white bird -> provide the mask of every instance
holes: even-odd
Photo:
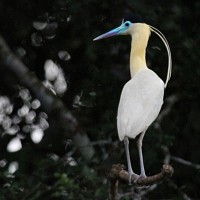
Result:
[[[95,38],[94,40],[98,40],[116,35],[129,35],[132,37],[130,57],[130,66],[131,78],[125,85],[122,91],[118,108],[117,120],[117,124],[119,139],[124,142],[127,159],[128,168],[129,176],[129,183],[131,183],[131,179],[132,175],[138,176],[137,180],[141,177],[146,177],[144,166],[142,150],[142,144],[143,138],[147,129],[153,122],[157,117],[160,111],[161,107],[163,103],[164,91],[171,76],[172,63],[170,47],[165,37],[159,30],[152,26],[148,25],[144,23],[134,23],[128,21],[122,22],[121,26],[120,26],[106,33]],[[168,56],[168,69],[167,76],[165,84],[158,76],[157,74],[147,67],[146,60],[146,49],[147,45],[150,35],[151,31],[157,34],[164,43],[167,50]],[[132,169],[129,150],[129,138],[134,138],[139,135],[140,134],[137,144],[139,153],[140,165],[140,176],[134,173]]]

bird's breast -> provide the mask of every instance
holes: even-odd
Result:
[[[125,85],[122,91],[118,108],[117,120],[117,124],[118,132],[120,140],[123,140],[125,136],[132,138],[134,138],[140,133],[147,129],[150,124],[155,120],[159,113],[163,103],[164,89],[164,84],[162,80],[151,70],[147,68],[148,69],[143,69],[136,73],[134,77],[129,81]]]

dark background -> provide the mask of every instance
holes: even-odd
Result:
[[[5,64],[0,64],[0,200],[24,199],[29,200],[44,199],[108,199],[108,183],[106,177],[113,163],[122,163],[126,165],[126,160],[123,143],[119,142],[116,127],[116,115],[119,98],[123,85],[130,79],[129,66],[130,37],[117,37],[97,42],[91,41],[97,36],[109,30],[118,26],[126,13],[134,13],[140,16],[148,23],[162,31],[168,40],[172,52],[173,66],[172,77],[165,92],[165,103],[157,120],[149,129],[144,138],[143,149],[145,166],[147,175],[158,173],[170,152],[171,164],[175,170],[173,177],[158,184],[144,195],[139,191],[126,185],[120,185],[120,199],[134,199],[140,195],[144,199],[200,199],[200,174],[199,170],[200,156],[199,146],[200,136],[200,94],[199,41],[200,37],[199,26],[199,19],[200,1],[195,1],[165,0],[141,1],[79,0],[75,1],[71,0],[20,0],[16,1],[6,0],[0,0],[0,34],[14,54],[24,63],[29,75],[37,78],[35,85],[41,85],[35,90],[30,77],[30,84],[18,76],[18,66],[14,68],[15,73],[5,65],[6,57],[1,57]],[[165,81],[167,69],[167,54],[164,46],[155,34],[151,35],[147,51],[148,66],[156,72]],[[41,83],[56,94],[53,105],[60,105],[55,107],[48,106],[48,95],[53,95],[47,92],[42,101],[37,95],[42,88]],[[139,172],[139,162],[135,142],[131,140],[131,154],[134,171]],[[78,125],[63,120],[63,113],[73,114]],[[50,60],[51,65],[57,71],[50,71],[49,76],[44,66],[46,60]],[[43,139],[36,141],[32,138],[39,135]],[[15,150],[10,150],[10,146],[16,146]]]

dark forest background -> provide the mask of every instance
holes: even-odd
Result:
[[[106,178],[112,164],[117,163],[127,164],[123,143],[118,140],[116,125],[116,115],[119,98],[123,85],[130,79],[129,66],[130,37],[117,37],[97,42],[92,41],[96,36],[118,26],[126,13],[135,13],[143,18],[146,23],[150,24],[162,31],[168,40],[172,51],[173,66],[172,77],[165,92],[165,103],[158,118],[146,133],[143,145],[145,166],[147,175],[151,175],[159,172],[164,162],[169,162],[174,168],[175,172],[172,178],[159,183],[144,191],[125,185],[120,185],[120,200],[137,199],[200,199],[200,153],[199,149],[200,137],[200,70],[199,55],[200,33],[199,29],[200,9],[200,1],[173,0],[134,1],[122,0],[115,1],[105,0],[100,1],[94,0],[45,0],[41,1],[35,0],[0,0],[0,200],[20,200],[94,199],[99,200],[108,199],[108,182]],[[152,69],[165,81],[167,71],[167,56],[165,48],[156,35],[152,33],[147,50],[148,66]],[[134,170],[139,174],[139,161],[135,141],[131,141],[131,155]]]

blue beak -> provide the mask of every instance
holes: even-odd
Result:
[[[97,37],[92,40],[94,41],[99,40],[110,37],[117,35],[119,35],[120,34],[122,30],[122,26],[120,26],[112,30]]]

